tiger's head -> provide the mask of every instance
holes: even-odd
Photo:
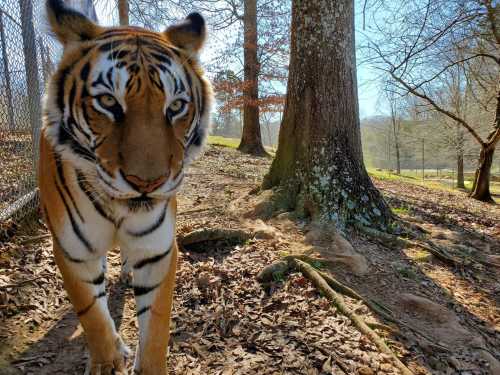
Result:
[[[200,14],[192,13],[181,23],[169,27],[163,32],[155,32],[136,27],[104,27],[97,25],[80,13],[65,6],[63,0],[47,0],[47,15],[51,29],[63,46],[63,55],[51,80],[44,101],[44,133],[61,158],[72,163],[76,169],[91,175],[111,198],[122,200],[145,199],[166,199],[176,192],[182,181],[185,167],[200,153],[208,132],[212,95],[211,87],[198,63],[198,54],[206,38],[206,23]]]

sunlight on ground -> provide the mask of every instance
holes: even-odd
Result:
[[[421,175],[419,175],[414,171],[403,171],[401,175],[398,175],[390,171],[371,168],[368,168],[368,172],[371,176],[380,180],[399,181],[427,187],[427,188],[438,189],[446,191],[454,191],[458,190],[454,186],[454,179],[444,177],[440,178],[436,176],[422,180]],[[490,181],[490,190],[492,194],[500,194],[500,182]],[[472,180],[466,180],[465,185],[468,190],[470,190],[472,186]]]
[[[240,143],[240,139],[236,138],[229,138],[221,136],[215,136],[212,135],[208,136],[208,143],[214,145],[215,145],[232,148],[237,149]],[[274,156],[276,149],[272,147],[265,146],[266,151],[272,155]]]

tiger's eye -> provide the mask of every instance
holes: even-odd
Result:
[[[171,103],[169,107],[174,113],[179,112],[180,112],[184,105],[184,101],[179,99]]]
[[[117,103],[116,99],[113,96],[106,94],[99,96],[98,101],[99,99],[99,102],[103,107],[108,108],[115,106]]]

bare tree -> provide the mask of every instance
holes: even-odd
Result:
[[[406,3],[404,7],[398,7],[389,2],[381,2],[383,10],[378,12],[383,15],[373,26],[382,37],[376,40],[371,40],[367,48],[369,61],[377,68],[387,73],[398,86],[401,91],[409,93],[421,99],[429,107],[454,121],[480,145],[480,154],[470,197],[483,201],[492,202],[489,186],[490,172],[495,149],[500,139],[500,31],[498,27],[498,15],[492,0],[474,0],[467,2],[456,0],[413,0]],[[490,130],[486,133],[484,123],[473,123],[452,108],[443,106],[439,99],[439,95],[445,86],[443,82],[443,76],[456,67],[460,67],[466,74],[468,82],[474,91],[474,97],[489,115]]]
[[[260,156],[266,153],[262,144],[259,112],[261,106],[265,106],[269,103],[274,104],[280,93],[274,87],[273,82],[286,80],[288,52],[289,0],[270,0],[259,2],[255,0],[164,0],[160,1],[142,0],[130,0],[130,13],[132,21],[153,28],[168,22],[184,13],[196,10],[205,14],[213,31],[212,38],[225,38],[219,42],[226,47],[213,59],[212,65],[207,68],[215,74],[227,70],[228,66],[242,66],[241,71],[235,70],[235,74],[241,78],[241,105],[244,113],[242,138],[239,150]],[[227,41],[230,30],[236,37],[233,41]],[[242,25],[243,32],[239,33]]]
[[[327,1],[321,0],[293,0],[292,16],[291,57],[285,111],[280,131],[277,154],[262,187],[266,188],[277,187],[290,206],[300,212],[319,220],[332,220],[343,226],[356,222],[366,225],[385,228],[391,217],[390,211],[377,189],[373,185],[363,164],[357,97],[354,33],[354,3],[350,0]]]

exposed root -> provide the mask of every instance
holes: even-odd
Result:
[[[384,245],[391,245],[397,247],[407,247],[409,246],[422,248],[430,253],[442,261],[453,266],[464,266],[468,263],[466,260],[458,258],[452,255],[445,249],[434,244],[428,240],[407,239],[387,233],[380,231],[376,229],[357,224],[356,227],[359,231],[368,236],[372,239]]]
[[[317,270],[315,270],[326,282],[333,290],[343,295],[362,302],[374,313],[378,315],[387,321],[400,327],[408,329],[425,340],[433,347],[440,351],[449,352],[449,348],[441,344],[437,343],[431,338],[412,326],[394,317],[392,311],[381,303],[375,300],[363,296],[348,286],[342,283],[327,273]],[[307,263],[313,267],[318,264],[328,262],[322,259],[313,258],[306,255],[290,255],[284,257],[280,260],[265,267],[257,276],[257,280],[262,283],[267,283],[277,279],[281,279],[284,274],[295,268],[295,262],[298,260]],[[390,327],[389,328],[394,331],[394,328]]]
[[[321,291],[332,302],[339,312],[349,318],[358,330],[369,338],[372,342],[381,352],[390,356],[393,360],[395,366],[400,370],[403,375],[411,375],[413,374],[399,359],[385,343],[376,332],[371,329],[364,321],[361,317],[349,309],[345,304],[342,297],[334,291],[320,274],[309,264],[298,259],[291,259],[291,263]]]
[[[230,229],[208,228],[210,229],[202,229],[193,231],[179,238],[178,241],[181,245],[186,246],[209,241],[225,240],[237,242],[244,242],[252,238],[253,234],[246,231],[240,230]]]

